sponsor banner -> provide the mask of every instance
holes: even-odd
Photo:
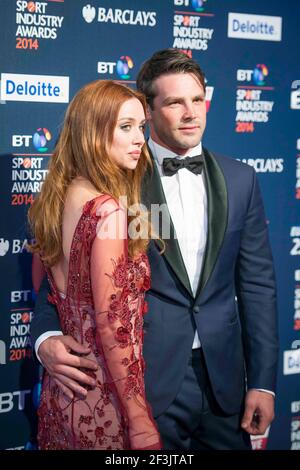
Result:
[[[49,14],[48,9],[49,3],[47,2],[18,0],[16,3],[16,34],[16,49],[19,49],[29,51],[37,51],[41,44],[40,40],[53,40],[57,39],[59,31],[62,27],[64,19],[64,16],[54,15],[53,12]],[[61,0],[57,2],[50,3],[52,11],[55,4],[55,9],[65,1]]]
[[[290,251],[290,255],[295,256],[300,255],[300,226],[293,226],[292,228],[291,226],[290,237],[292,238],[293,246]]]
[[[290,450],[300,450],[300,416],[295,416],[297,417],[292,417],[291,424],[291,445]]]
[[[0,340],[0,365],[2,365],[6,364],[6,345],[4,341],[2,340]]]
[[[300,401],[294,401],[292,402],[291,403],[291,413],[300,413]]]
[[[31,244],[35,241],[33,239],[27,240],[29,239],[14,239],[10,240],[10,241],[0,236],[0,257],[2,257],[6,255],[6,254],[17,255],[24,254],[28,254],[28,246],[27,248],[28,243]]]
[[[292,89],[290,97],[290,105],[291,109],[295,110],[299,110],[300,108],[300,80],[294,80],[291,87]]]
[[[281,41],[282,35],[282,17],[261,15],[247,14],[229,12],[228,15],[228,37],[233,38],[247,39],[269,41]]]
[[[97,72],[102,75],[108,75],[114,77],[108,77],[113,79],[115,78],[119,81],[131,82],[132,75],[134,71],[134,63],[131,57],[127,55],[123,55],[116,61],[104,61],[102,60],[97,62]]]
[[[206,86],[205,96],[206,106],[206,111],[208,112],[210,108],[211,103],[214,91],[214,87],[212,86]]]
[[[294,293],[294,327],[293,325],[294,330],[300,330],[300,269],[296,270],[294,274],[296,284],[295,286]]]
[[[300,372],[300,347],[299,349],[295,349],[284,351],[283,372],[284,375],[299,374]]]
[[[69,77],[63,76],[33,75],[21,74],[1,73],[1,100],[12,101],[48,102],[51,103],[68,103],[69,99]]]
[[[149,27],[153,27],[157,25],[157,11],[152,11],[124,9],[108,8],[100,7],[96,8],[90,4],[86,4],[82,9],[82,14],[83,18],[87,23],[91,23],[95,21],[101,23],[119,24],[124,25],[138,26]]]
[[[214,33],[214,28],[208,26],[207,22],[209,22],[211,17],[215,15],[206,11],[206,0],[174,0],[174,5],[175,9],[173,19],[173,42],[172,47],[177,48],[187,53],[191,58],[193,50],[203,52],[207,50]]]
[[[32,357],[31,341],[30,332],[30,324],[32,319],[33,313],[29,308],[15,308],[11,309],[10,320],[9,345],[7,345],[9,350],[9,361],[18,361],[24,359],[28,359]]]
[[[268,426],[268,427],[264,434],[260,435],[251,435],[251,441],[252,449],[255,450],[265,450],[267,447],[268,439],[270,428],[270,426]]]
[[[15,148],[25,147],[26,148],[30,147],[30,144],[32,144],[34,149],[40,153],[46,153],[48,150],[49,143],[52,137],[50,131],[46,128],[39,128],[32,134],[16,134],[12,136],[12,147]]]
[[[26,153],[24,156],[20,156],[13,155],[11,162],[11,205],[16,206],[32,204],[34,196],[32,195],[39,193],[41,190],[42,185],[48,173],[47,164],[48,155],[39,156],[38,154],[31,155]],[[45,147],[41,146],[41,151],[44,151]],[[47,143],[43,140],[41,145],[45,144]]]
[[[29,404],[31,392],[29,388],[24,390],[16,390],[18,391],[0,393],[0,413],[6,413],[11,411],[14,409],[18,411],[23,411]]]
[[[238,158],[236,159],[253,167],[257,173],[282,173],[284,170],[284,159],[282,158],[254,157],[248,158],[242,157],[244,158]]]
[[[296,177],[295,194],[295,198],[298,200],[300,200],[300,139],[297,139],[296,148],[297,148],[296,161]]]
[[[239,133],[252,133],[255,129],[256,123],[268,123],[274,106],[274,101],[268,99],[270,92],[274,91],[274,87],[268,84],[269,68],[264,64],[258,64],[252,69],[238,69],[236,79],[237,77],[236,106],[236,126],[235,131]]]

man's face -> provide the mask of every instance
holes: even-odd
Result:
[[[163,75],[154,81],[154,88],[156,96],[153,101],[153,109],[149,108],[149,117],[150,133],[153,140],[160,145],[169,149],[179,155],[187,155],[190,149],[198,145],[201,140],[206,124],[206,112],[205,95],[203,87],[196,76],[192,74],[179,73],[175,74]]]

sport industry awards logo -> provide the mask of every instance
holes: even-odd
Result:
[[[53,8],[59,9],[64,2],[64,0],[57,1],[53,4],[45,1],[34,1],[19,0],[15,2],[16,4],[16,16],[15,14],[17,28],[15,33],[16,39],[16,49],[20,49],[33,52],[39,50],[42,40],[49,40],[51,41],[57,39],[59,31],[62,27],[64,19],[65,17],[53,14]],[[47,10],[50,5],[51,15]]]
[[[206,27],[206,22],[210,22],[210,18],[215,17],[214,13],[203,12],[207,2],[203,0],[174,0],[174,7],[177,9],[174,11],[173,22],[173,42],[172,47],[179,49],[192,57],[192,50],[205,51],[208,49],[209,43],[212,38],[214,33],[214,29],[210,27]]]
[[[269,80],[269,70],[266,64],[257,64],[254,69],[237,69],[237,75],[236,108],[236,126],[235,131],[241,133],[241,132],[245,133],[254,132],[257,123],[268,123],[271,114],[273,110],[274,102],[266,99],[264,95],[274,90],[274,86],[269,86],[267,82],[267,77]]]

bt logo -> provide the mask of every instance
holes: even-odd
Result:
[[[268,68],[263,64],[257,64],[253,72],[253,79],[256,85],[261,86],[263,86],[265,83],[265,78],[268,74]]]
[[[245,81],[249,82],[252,80],[258,86],[263,86],[265,83],[265,78],[269,73],[267,66],[264,64],[257,64],[254,70],[242,69],[238,69],[237,72],[237,80],[240,81]]]
[[[134,65],[132,59],[128,56],[121,56],[119,60],[117,62],[116,69],[117,67],[117,72],[120,77],[120,78],[125,79],[125,80],[130,78],[129,70],[133,68]]]
[[[47,143],[51,140],[52,136],[50,132],[47,128],[38,128],[33,135],[12,135],[12,147],[29,147],[31,140],[36,150],[41,153],[44,153],[48,151]]]
[[[123,80],[127,80],[131,78],[130,72],[132,68],[133,70],[134,64],[132,60],[129,56],[125,55],[124,55],[120,57],[117,62],[107,62],[99,61],[97,71],[98,69],[98,73],[103,74],[114,74],[115,69],[119,77]]]
[[[207,0],[174,0],[174,5],[177,6],[183,6],[188,7],[191,3],[192,8],[197,12],[200,12],[204,10],[204,4],[205,4]]]
[[[18,291],[11,291],[11,303],[17,303],[22,301],[27,302],[30,300],[31,300],[32,292],[31,290],[22,290]]]
[[[20,390],[20,391],[1,393],[0,396],[0,413],[6,413],[11,411],[16,405],[14,398],[17,397],[17,407],[19,411],[20,411],[24,410],[25,406],[25,401],[26,395],[30,394],[32,390]]]
[[[37,150],[42,153],[44,153],[48,150],[48,146],[46,148],[47,142],[51,140],[51,134],[47,128],[38,128],[36,132],[34,133],[33,138],[33,144],[36,149]]]

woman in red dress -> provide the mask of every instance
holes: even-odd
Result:
[[[150,159],[144,145],[145,101],[143,96],[129,88],[113,82],[99,80],[86,85],[76,95],[68,107],[62,131],[50,162],[49,171],[40,194],[29,211],[29,218],[36,242],[32,250],[40,255],[46,270],[52,291],[49,300],[57,306],[63,334],[69,335],[90,349],[89,358],[97,361],[98,369],[91,376],[94,385],[87,388],[85,396],[69,397],[48,372],[44,372],[40,405],[38,410],[39,422],[38,440],[40,449],[161,449],[160,438],[145,396],[144,379],[144,363],[142,354],[143,332],[143,316],[146,311],[144,296],[150,285],[150,271],[146,251],[151,229],[147,215],[140,211],[135,219],[127,217],[128,207],[139,207],[141,181]]]

